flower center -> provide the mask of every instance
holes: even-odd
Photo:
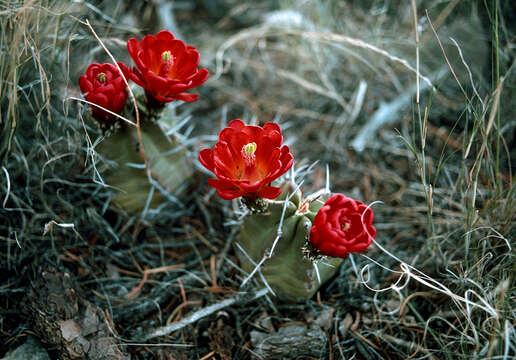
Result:
[[[243,146],[241,151],[243,156],[246,167],[249,167],[254,166],[255,160],[255,155],[254,155],[257,148],[257,144],[253,142],[247,144]]]
[[[349,224],[351,223],[345,222],[341,224],[341,230],[345,232],[350,229],[351,225]]]
[[[173,68],[174,60],[173,58],[170,50],[169,50],[162,52],[161,57],[162,62],[161,62],[158,75],[164,77],[168,77],[169,73],[172,69]]]
[[[97,75],[97,79],[100,83],[104,83],[107,79],[106,73],[102,72]]]
[[[169,51],[164,51],[161,55],[162,61],[164,62],[168,62],[171,58],[171,52]]]
[[[255,152],[257,148],[257,144],[253,142],[251,143],[249,143],[243,146],[243,151],[245,156],[250,156],[254,155]]]

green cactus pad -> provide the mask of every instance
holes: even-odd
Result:
[[[144,165],[144,160],[139,150],[140,144],[138,138],[137,128],[128,126],[124,124],[120,129],[105,138],[95,149],[106,161],[106,167],[102,172],[104,182],[114,188],[113,203],[119,208],[129,214],[135,214],[143,210],[147,202],[152,186],[144,168],[137,168],[128,164]],[[172,194],[189,180],[193,172],[193,167],[185,156],[186,150],[178,141],[166,135],[157,123],[147,121],[141,124],[141,132],[144,151],[149,164],[152,178],[161,187],[169,193]],[[155,190],[151,197],[150,208],[156,207],[164,200],[163,196],[159,191]]]
[[[301,200],[301,194],[299,190],[288,200],[283,221],[282,234],[277,243],[270,259],[265,260],[260,269],[267,283],[280,299],[287,301],[299,301],[313,296],[322,284],[333,276],[340,266],[343,259],[327,258],[316,263],[320,278],[320,284],[317,278],[314,263],[305,257],[304,251],[314,216],[323,203],[319,200],[311,202],[306,212],[302,213],[298,211]],[[272,201],[264,214],[251,214],[245,218],[241,227],[238,242],[246,254],[239,249],[235,249],[242,268],[249,273],[253,271],[256,265],[271,248],[276,238],[286,195],[294,191],[292,184],[287,184],[284,189],[278,201]],[[252,259],[254,264],[250,261],[248,257]]]

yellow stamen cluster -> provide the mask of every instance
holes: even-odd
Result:
[[[346,231],[349,230],[350,226],[351,227],[350,223],[344,222],[346,223],[341,224],[341,229],[342,231]]]
[[[244,161],[246,167],[253,167],[255,164],[255,156],[254,154],[257,148],[257,144],[253,142],[247,144],[242,147],[241,151]]]
[[[244,145],[242,150],[244,154],[244,155],[248,156],[252,156],[255,152],[257,148],[257,144],[253,142],[251,143],[247,143],[249,144]]]
[[[169,51],[164,51],[161,55],[162,61],[164,62],[168,62],[171,58],[171,52]]]
[[[107,79],[107,77],[105,73],[102,72],[97,75],[97,79],[100,83],[104,83]]]

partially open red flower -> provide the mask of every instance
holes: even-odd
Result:
[[[373,211],[360,201],[349,198],[341,194],[334,194],[326,201],[321,209],[316,213],[310,233],[309,237],[309,241],[312,247],[321,254],[333,257],[338,257],[342,258],[347,257],[350,253],[363,251],[371,244],[376,235],[376,230],[372,225],[374,216]]]
[[[127,98],[126,85],[116,66],[109,63],[103,64],[93,63],[88,66],[86,73],[79,78],[79,86],[87,101],[98,105],[117,114],[120,114],[125,104]],[[92,115],[98,120],[103,123],[110,123],[114,121],[116,116],[107,112],[96,106],[90,105],[92,109]],[[118,63],[121,69],[127,77],[130,70],[124,63]]]
[[[261,127],[257,126],[248,126],[238,119],[230,121],[227,127],[220,132],[218,141],[213,149],[205,149],[200,152],[199,157],[201,164],[214,173],[217,179],[208,179],[208,184],[217,189],[220,197],[230,200],[242,196],[249,199],[262,198],[273,199],[280,195],[281,191],[280,187],[271,187],[270,183],[289,170],[293,163],[293,157],[286,145],[282,146],[283,139],[280,128],[277,124],[270,122]]]
[[[173,34],[168,31],[160,31],[156,36],[146,35],[140,43],[136,38],[129,39],[127,43],[128,51],[136,65],[131,75],[131,79],[146,90],[147,95],[161,103],[166,103],[175,100],[190,102],[196,101],[199,95],[183,93],[187,90],[199,86],[208,79],[209,73],[207,69],[198,69],[200,57],[199,52],[192,46],[188,46],[182,41],[174,38]]]

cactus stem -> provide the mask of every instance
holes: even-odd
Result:
[[[271,258],[275,248],[277,244],[277,243],[281,237],[282,233],[281,228],[279,228],[278,231],[278,233],[269,252],[266,254],[268,258]]]
[[[244,281],[242,283],[239,287],[243,287],[254,275],[260,268],[263,263],[268,259],[267,255],[264,255],[260,261],[254,268]]]
[[[251,213],[255,214],[259,214],[263,213],[267,210],[268,206],[268,202],[265,199],[257,197],[257,198],[242,197],[241,200],[242,204],[246,206],[246,207]]]
[[[316,201],[322,196],[326,194],[327,194],[326,189],[322,189],[318,191],[309,196],[307,199],[309,202],[310,203],[314,203],[312,202]]]
[[[245,285],[253,276],[259,269],[264,262],[272,257],[275,248],[278,242],[283,234],[282,227],[283,229],[283,222],[288,203],[288,201],[281,201],[269,200],[268,203],[282,204],[282,213],[278,227],[277,231],[276,236],[270,249],[265,251],[264,255],[258,264],[255,265],[255,267],[241,285],[241,287]],[[261,278],[268,288],[268,286],[263,275],[260,271]],[[239,245],[240,251],[245,251],[240,247]],[[249,256],[245,255],[250,259]],[[271,292],[273,292],[271,288]]]
[[[328,257],[325,256],[320,254],[320,252],[315,248],[307,241],[303,247],[302,252],[305,258],[311,262],[316,263]]]
[[[108,137],[117,132],[122,126],[120,122],[121,121],[116,121],[113,123],[108,123],[100,121],[99,121],[95,119],[95,120],[97,124],[100,128],[104,137]]]

